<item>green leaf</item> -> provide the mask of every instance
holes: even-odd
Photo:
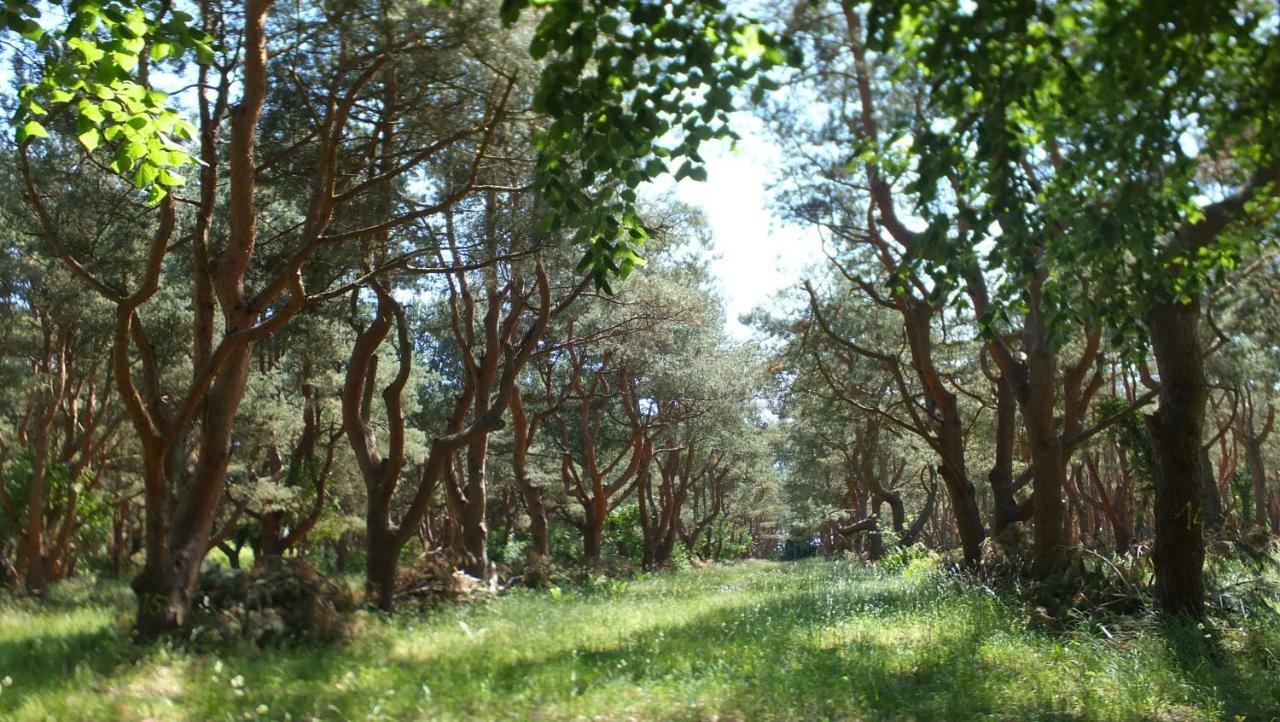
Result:
[[[204,65],[212,64],[215,59],[214,51],[211,46],[207,43],[199,41],[194,41],[193,45],[195,49],[197,57],[197,62]]]
[[[127,72],[131,73],[137,69],[139,62],[138,56],[128,53],[112,52],[111,57],[115,65]]]
[[[105,52],[97,47],[96,43],[82,38],[76,37],[67,41],[68,46],[78,51],[84,59],[87,64],[94,64],[105,57]]]
[[[17,132],[17,142],[21,144],[25,142],[29,139],[38,138],[48,138],[48,131],[38,122],[34,120],[29,120],[20,127]]]
[[[149,58],[153,61],[159,61],[171,55],[176,54],[174,46],[168,42],[162,41],[154,41],[149,50]]]
[[[133,8],[127,16],[126,27],[135,37],[143,36],[147,33],[148,25],[144,11],[140,8]]]
[[[33,20],[25,19],[18,22],[18,31],[21,36],[31,41],[38,42],[44,37],[45,31],[39,23]]]
[[[101,134],[96,128],[91,127],[77,135],[77,139],[88,152],[92,152],[101,144]]]
[[[184,185],[187,181],[183,176],[176,174],[167,169],[161,169],[157,181],[161,185],[168,187],[175,187]]]
[[[191,123],[184,119],[178,118],[174,124],[174,134],[179,138],[186,140],[192,140],[196,137],[197,131],[196,127]]]
[[[154,165],[148,162],[144,162],[139,164],[133,180],[135,188],[142,189],[151,185],[157,178],[159,174],[159,169]]]
[[[521,12],[529,4],[529,0],[503,0],[501,5],[499,14],[502,21],[505,25],[510,25],[518,19]]]
[[[147,203],[151,205],[156,205],[167,196],[167,191],[160,184],[154,184],[148,187],[147,199]]]

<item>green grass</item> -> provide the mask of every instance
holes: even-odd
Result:
[[[476,719],[834,719],[1099,719],[1270,719],[1280,713],[1280,673],[1274,656],[1280,634],[1274,627],[1228,630],[1210,647],[1196,628],[1159,632],[1149,624],[1126,632],[1081,622],[1074,630],[1037,631],[1022,607],[979,590],[966,590],[914,566],[907,574],[884,574],[843,563],[810,562],[786,564],[753,562],[604,585],[594,591],[518,591],[484,604],[363,619],[353,640],[342,646],[206,652],[131,644],[124,629],[131,600],[122,586],[63,588],[47,604],[11,603],[0,612],[0,677],[13,677],[0,694],[0,720]]]

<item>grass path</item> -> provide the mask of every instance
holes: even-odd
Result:
[[[1020,608],[980,591],[962,591],[923,568],[887,575],[841,563],[772,563],[754,562],[604,585],[594,591],[518,591],[488,603],[363,621],[359,633],[345,646],[204,652],[133,646],[122,629],[131,601],[121,586],[86,594],[67,590],[42,607],[21,604],[0,609],[0,677],[12,677],[0,693],[0,720],[485,719],[895,720],[1034,719],[1271,719],[1280,713],[1280,671],[1275,664],[1276,631],[1228,634],[1222,641],[1226,666],[1210,662],[1187,630],[1171,636],[1082,629],[1051,634],[1032,630]]]

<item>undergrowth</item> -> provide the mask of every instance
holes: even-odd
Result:
[[[796,720],[915,719],[1177,720],[1268,719],[1280,709],[1280,631],[1272,617],[1247,611],[1208,632],[1193,625],[1167,623],[1155,615],[1084,614],[1041,620],[1037,605],[989,583],[944,571],[945,561],[926,552],[907,552],[877,567],[845,562],[744,563],[618,580],[597,577],[578,585],[514,590],[481,603],[408,610],[391,616],[361,614],[353,632],[342,645],[290,644],[257,649],[245,644],[207,650],[131,643],[126,627],[132,601],[123,585],[103,584],[58,588],[48,604],[8,604],[0,612],[0,683],[0,720],[47,720],[690,719]]]

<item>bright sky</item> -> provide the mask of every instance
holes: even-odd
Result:
[[[734,127],[744,138],[733,148],[727,143],[717,143],[703,151],[709,178],[701,183],[686,178],[676,187],[679,199],[705,213],[712,233],[716,260],[712,265],[727,304],[727,329],[733,337],[744,340],[750,336],[750,330],[739,322],[739,316],[771,300],[779,291],[799,284],[807,266],[824,260],[817,232],[786,224],[771,212],[769,187],[777,176],[781,163],[781,148],[771,140],[761,122],[749,114],[739,113],[734,117]]]

